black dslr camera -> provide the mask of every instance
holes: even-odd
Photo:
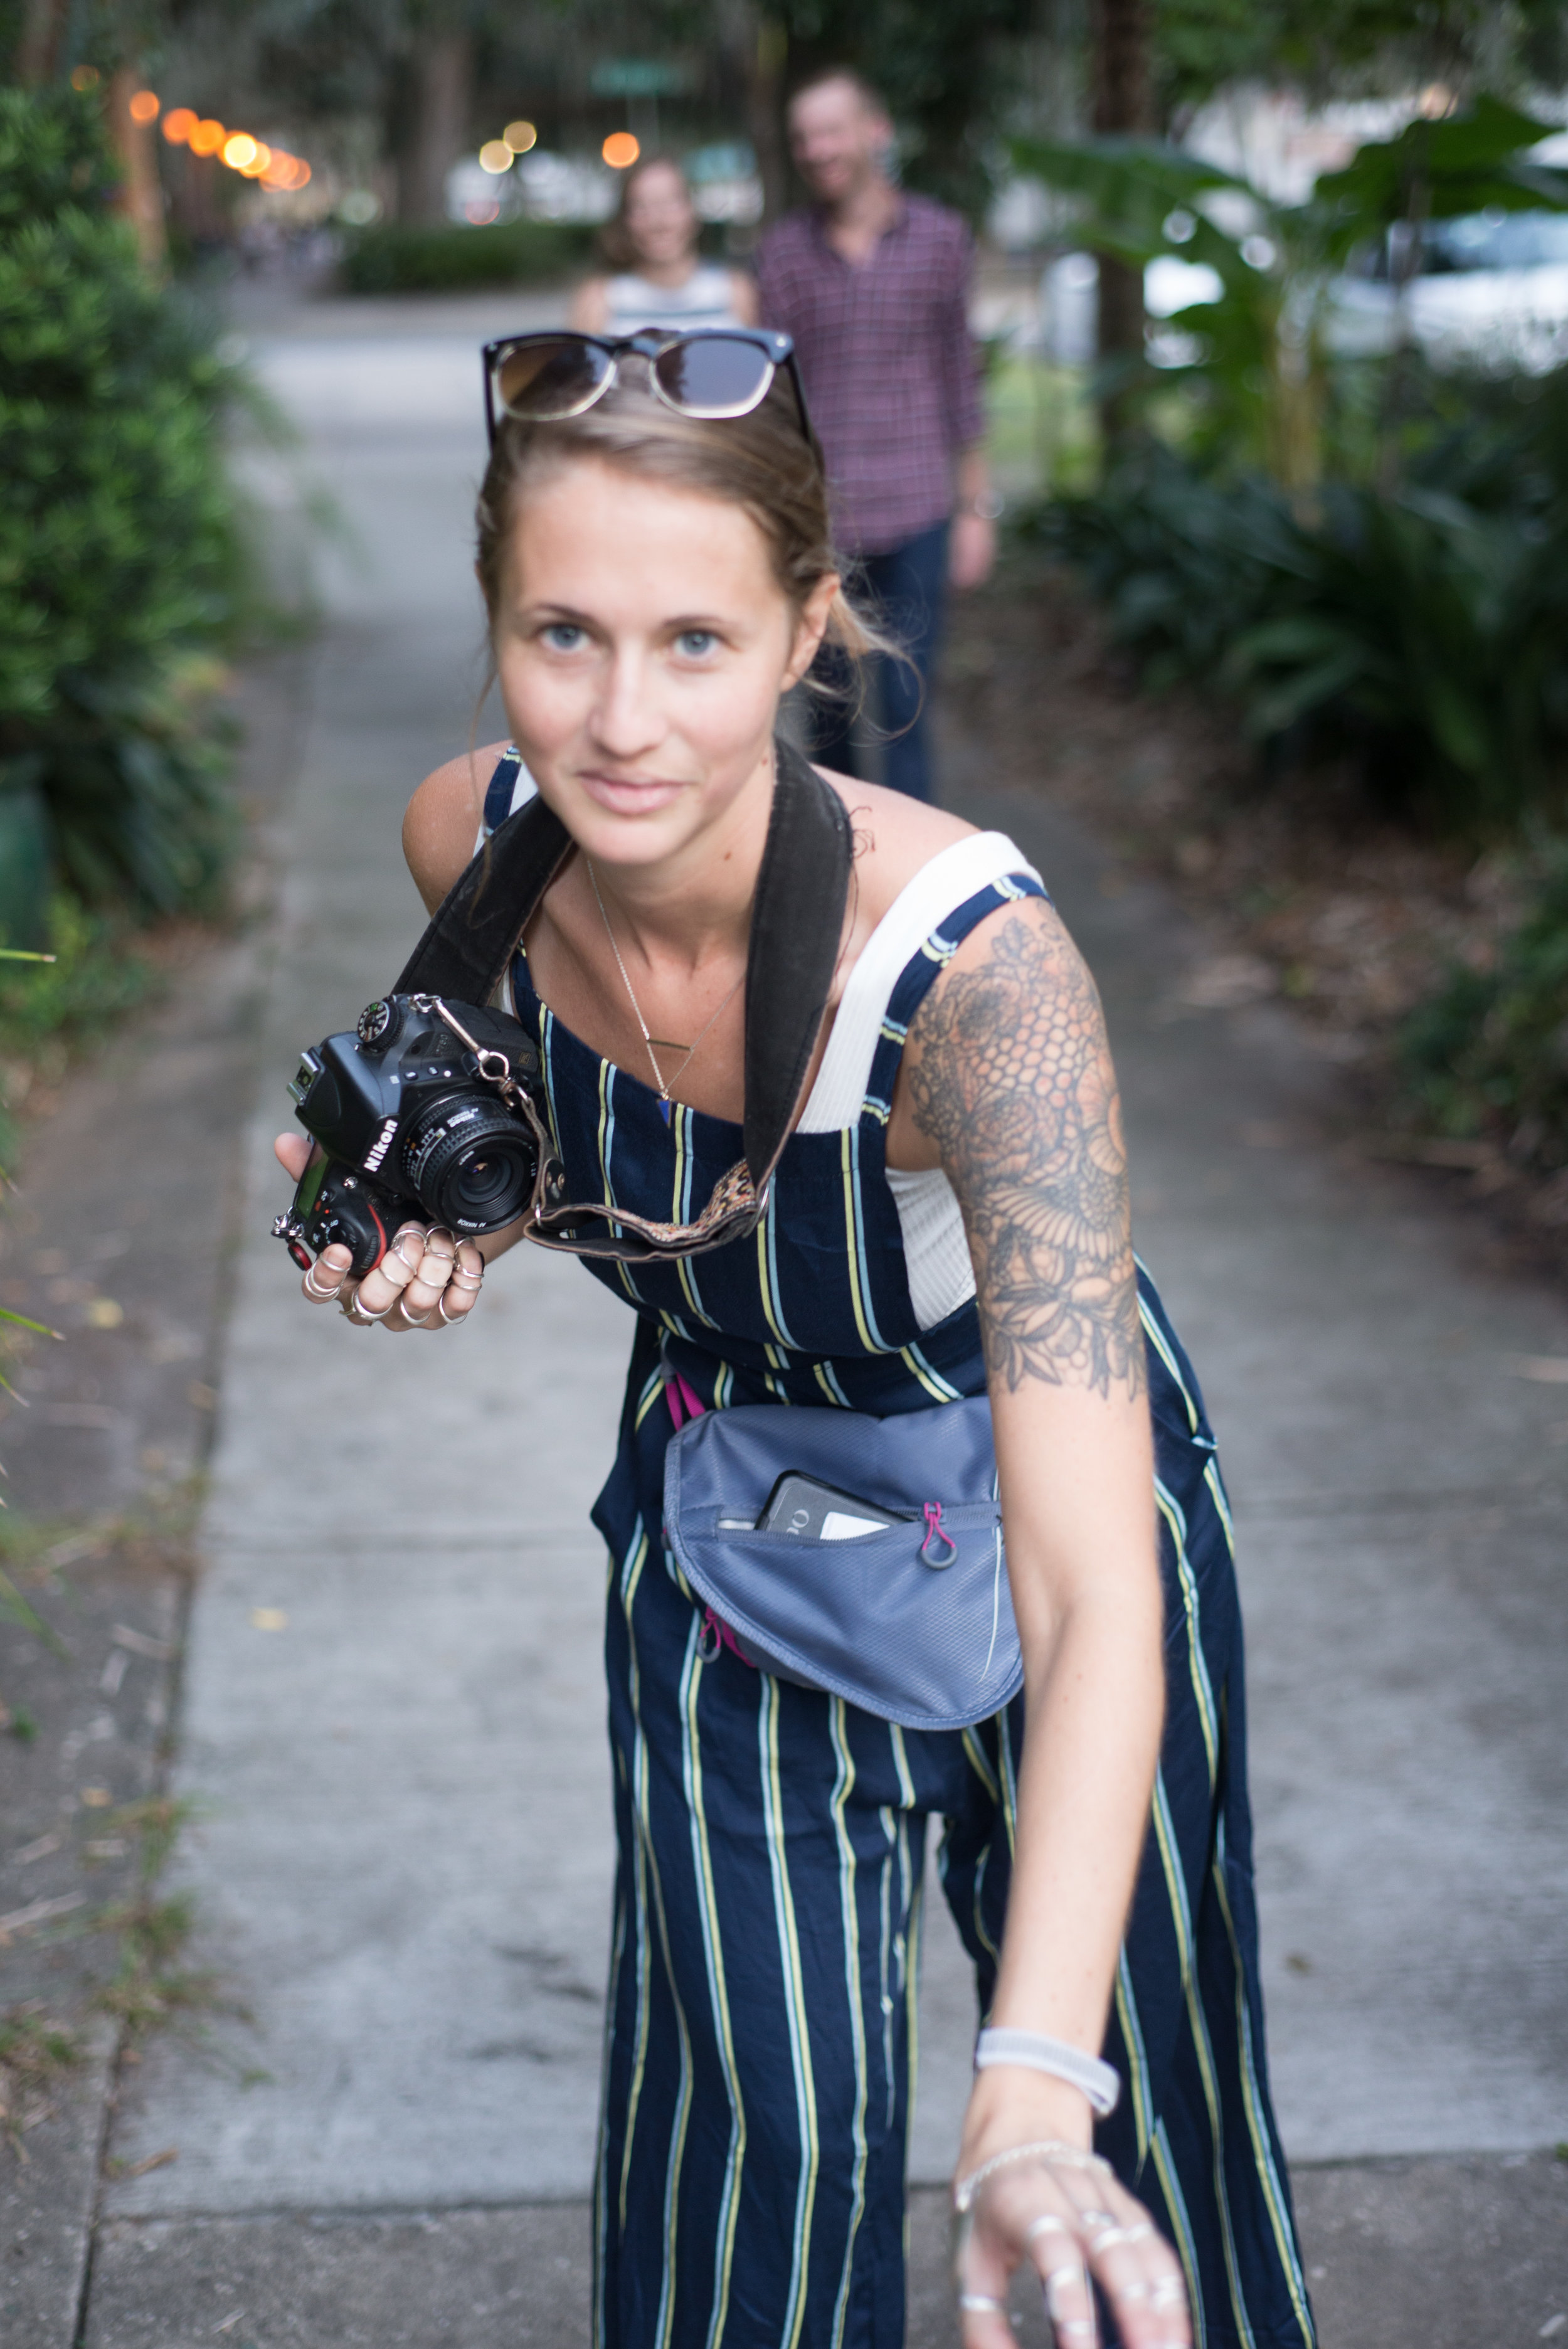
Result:
[[[424,994],[393,995],[367,1005],[354,1031],[335,1034],[304,1053],[290,1089],[300,1122],[319,1145],[288,1209],[272,1227],[304,1269],[330,1244],[347,1245],[358,1277],[380,1261],[399,1223],[414,1213],[464,1237],[490,1233],[517,1220],[530,1205],[537,1174],[542,1103],[539,1054],[524,1029],[509,1015]]]

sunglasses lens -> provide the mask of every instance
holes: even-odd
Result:
[[[662,352],[652,364],[659,388],[672,406],[696,418],[720,418],[744,415],[758,407],[768,391],[774,371],[773,363],[761,348],[737,336],[711,336],[679,343]]]
[[[610,373],[612,362],[607,353],[575,336],[542,336],[511,347],[501,355],[493,373],[498,405],[513,417],[533,420],[562,419],[580,412],[590,404]]]

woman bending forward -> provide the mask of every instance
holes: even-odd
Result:
[[[1007,2275],[1022,2261],[1037,2269],[1066,2349],[1088,2349],[1097,2330],[1090,2272],[1128,2348],[1309,2349],[1314,2337],[1266,2081],[1244,1765],[1241,1640],[1225,1501],[1196,1379],[1131,1247],[1118,1092],[1094,984],[1037,876],[1011,842],[892,792],[834,776],[857,845],[830,1020],[758,1234],[679,1263],[588,1265],[635,1316],[618,1453],[593,1516],[612,1554],[605,1656],[619,1855],[596,2203],[596,2339],[607,2349],[902,2349],[904,2186],[924,1837],[938,1818],[944,1893],[975,1969],[980,2016],[1109,2059],[1123,2082],[1119,2107],[1099,2128],[1081,2089],[1006,2063],[975,2072],[958,2163],[970,2205],[957,2272],[965,2349],[1008,2349]],[[839,592],[819,461],[785,374],[749,415],[707,421],[671,412],[634,358],[597,404],[562,422],[503,418],[480,500],[479,564],[512,745],[439,769],[416,792],[404,828],[409,867],[433,908],[473,854],[476,833],[537,788],[576,843],[530,926],[511,974],[517,1015],[541,1041],[569,1195],[687,1222],[739,1156],[748,928],[769,815],[779,701],[829,637],[853,655],[866,641]],[[989,1392],[1025,1692],[1007,1710],[964,1732],[904,1732],[832,1696],[768,1676],[713,1640],[663,1538],[663,1454],[683,1407],[777,1402],[896,1414]],[[515,1229],[475,1247],[414,1224],[357,1291],[329,1248],[306,1285],[391,1331],[461,1319]]]

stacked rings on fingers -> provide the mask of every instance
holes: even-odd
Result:
[[[372,1312],[363,1307],[356,1288],[352,1297],[344,1307],[346,1317],[356,1326],[368,1327],[379,1323],[391,1310],[396,1299],[377,1312]]]
[[[324,1288],[316,1286],[315,1277],[318,1267],[313,1262],[304,1276],[301,1286],[305,1296],[314,1301],[333,1301],[338,1293],[336,1288]]]
[[[484,1276],[483,1269],[476,1273],[464,1267],[459,1260],[455,1261],[453,1271],[449,1277],[451,1284],[465,1289],[476,1291],[482,1286]]]
[[[998,2298],[988,2295],[965,2292],[959,2294],[957,2304],[961,2313],[1005,2313],[1005,2303]]]
[[[456,1326],[468,1319],[468,1309],[461,1315],[453,1315],[447,1311],[447,1291],[444,1288],[437,1301],[436,1312],[442,1326]]]
[[[1131,2244],[1152,2234],[1152,2227],[1147,2223],[1129,2227],[1113,2222],[1095,2232],[1090,2247],[1097,2251],[1111,2246]]]

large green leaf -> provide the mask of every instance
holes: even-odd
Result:
[[[1417,212],[1434,218],[1456,217],[1495,207],[1509,211],[1568,208],[1568,172],[1528,160],[1528,150],[1558,129],[1484,93],[1463,113],[1436,121],[1417,119],[1392,140],[1366,143],[1342,170],[1318,178],[1313,201],[1333,217],[1340,243],[1359,242]]]

